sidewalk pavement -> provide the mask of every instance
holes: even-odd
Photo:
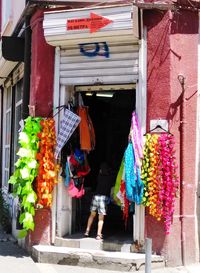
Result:
[[[160,269],[154,269],[153,268],[152,273],[200,273],[200,263],[197,264],[191,265],[190,265],[183,267],[167,267]],[[143,273],[146,271],[142,271],[139,273]]]
[[[39,264],[38,262],[37,266],[41,272],[41,273],[45,272],[44,273],[48,272],[49,273],[68,273],[66,272],[75,273],[85,273],[87,270],[87,273],[123,273],[130,273],[130,270],[129,272],[121,271],[114,271],[102,269],[90,268],[74,266],[63,265],[45,264]],[[151,273],[200,273],[200,265],[193,265],[185,267],[169,268],[161,268],[152,270]],[[145,273],[145,271],[136,271],[139,273]]]
[[[16,273],[27,273],[27,268],[29,273],[68,273],[66,272],[75,273],[85,273],[86,269],[88,273],[121,273],[122,271],[115,271],[107,270],[103,269],[103,264],[101,269],[64,265],[50,264],[34,263],[33,261],[26,251],[18,246],[17,241],[10,235],[5,233],[0,226],[0,263],[1,273],[5,273],[14,271]],[[189,265],[185,267],[179,267],[173,268],[169,267],[154,269],[151,270],[151,273],[200,273],[200,263],[193,265]],[[145,273],[145,271],[138,271],[138,273]],[[123,271],[124,273],[129,273],[127,272]]]

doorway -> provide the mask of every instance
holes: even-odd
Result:
[[[116,89],[113,91],[104,89],[103,91],[83,92],[79,92],[81,93],[84,104],[89,107],[89,114],[93,123],[96,139],[96,144],[95,149],[88,154],[87,158],[91,169],[90,173],[86,178],[84,183],[86,194],[79,200],[73,200],[73,211],[74,215],[71,217],[74,219],[72,227],[72,233],[81,232],[85,230],[86,225],[89,214],[90,202],[96,188],[97,176],[100,164],[106,161],[112,169],[113,177],[113,186],[114,186],[123,156],[128,143],[128,137],[130,129],[132,113],[136,108],[136,93],[135,89],[118,90]],[[134,210],[129,215],[128,223],[126,227],[123,219],[121,207],[117,206],[111,197],[103,230],[104,237],[124,237],[132,239],[133,237],[133,218]],[[97,221],[93,225],[92,233],[95,237]]]

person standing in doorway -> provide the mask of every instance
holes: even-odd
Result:
[[[91,205],[90,208],[90,215],[88,219],[87,226],[86,230],[84,234],[87,238],[89,236],[91,228],[92,225],[98,211],[98,224],[96,240],[100,240],[103,238],[102,233],[103,226],[104,222],[104,218],[106,214],[107,210],[107,205],[109,201],[111,188],[113,186],[114,182],[114,177],[112,173],[111,169],[107,163],[103,162],[100,166],[99,175],[98,173],[96,191],[92,199]]]

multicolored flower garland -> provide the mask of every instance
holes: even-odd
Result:
[[[153,216],[158,220],[162,219],[161,218],[161,213],[159,199],[159,193],[160,187],[158,169],[159,160],[158,143],[158,135],[147,135],[146,138],[146,143],[144,151],[144,156],[142,168],[142,179],[144,183],[144,189],[143,204],[147,206],[149,206],[149,213]]]
[[[52,203],[52,193],[54,186],[57,182],[57,174],[58,168],[55,164],[54,159],[54,148],[56,143],[55,126],[55,121],[51,118],[41,120],[40,125],[41,123],[42,131],[38,135],[40,140],[39,145],[39,152],[36,157],[39,163],[38,175],[36,179],[37,206],[39,208],[50,207]]]
[[[142,172],[141,176],[144,183],[144,188],[143,205],[148,206],[149,208],[149,214],[156,218],[159,222],[163,218],[164,220],[166,234],[169,234],[170,226],[171,225],[174,211],[174,207],[176,191],[178,186],[178,179],[176,173],[177,166],[175,163],[174,137],[172,135],[165,133],[159,134],[161,135],[155,134],[152,135],[148,134],[146,136],[146,141],[144,149],[144,157],[142,165]]]

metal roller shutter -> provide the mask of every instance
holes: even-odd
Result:
[[[61,49],[60,75],[60,83],[66,85],[70,84],[74,85],[79,84],[99,84],[124,83],[129,83],[137,81],[138,77],[138,44],[133,44],[128,43],[123,45],[113,44],[109,46],[110,58],[102,58],[102,56],[97,56],[89,59],[83,55],[80,55],[79,49]]]

